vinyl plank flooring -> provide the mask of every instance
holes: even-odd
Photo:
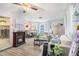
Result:
[[[13,47],[9,49],[5,50],[1,52],[0,51],[0,56],[38,56],[40,53],[40,47],[38,46],[34,46],[33,43],[33,39],[27,39],[27,42],[24,44],[18,47]]]

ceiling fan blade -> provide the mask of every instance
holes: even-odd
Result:
[[[16,5],[22,5],[19,3],[12,3]]]
[[[27,3],[29,4],[23,3],[24,6],[28,7],[33,10],[37,11],[39,9],[37,7],[32,5],[33,4]]]
[[[36,11],[39,10],[43,10],[43,9],[39,7],[29,3],[21,3],[23,4],[19,3],[13,3],[13,4],[23,7],[25,7],[26,10],[28,8]]]

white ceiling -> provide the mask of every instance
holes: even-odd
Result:
[[[64,3],[41,3],[37,4],[33,4],[40,7],[41,9],[42,7],[42,10],[34,11],[29,11],[28,14],[29,14],[28,17],[32,16],[30,17],[32,17],[36,19],[39,19],[39,17],[43,17],[43,19],[49,20],[62,19],[63,19],[64,15],[65,15],[66,11],[70,4]],[[29,16],[29,15],[30,15],[31,16]]]
[[[31,20],[39,20],[39,17],[44,17],[40,20],[52,20],[59,19],[63,19],[64,16],[66,12],[66,10],[70,4],[64,3],[37,3],[39,4],[36,3],[32,5],[35,5],[41,8],[40,10],[36,11],[32,10],[28,10],[25,15],[26,19]],[[3,10],[10,13],[13,13],[20,9],[21,9],[21,8],[15,5],[11,4],[3,3],[5,4],[1,3],[0,4],[0,10]]]
[[[13,12],[18,10],[18,6],[17,8],[15,5],[8,3],[0,3],[0,11],[2,11],[6,12],[4,11],[9,12]]]

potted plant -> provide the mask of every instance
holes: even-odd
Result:
[[[39,40],[40,34],[35,33],[37,34],[34,35],[35,39],[35,40]]]
[[[62,48],[56,45],[54,46],[56,47],[52,48],[52,52],[54,53],[51,53],[55,56],[63,56],[64,55],[63,50]]]

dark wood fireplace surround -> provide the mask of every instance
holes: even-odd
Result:
[[[25,43],[25,32],[13,32],[13,47],[17,47]]]

